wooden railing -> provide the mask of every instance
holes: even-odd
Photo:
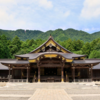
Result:
[[[60,82],[61,81],[61,77],[59,76],[41,76],[41,81],[44,82]]]
[[[92,79],[74,79],[73,82],[92,82]]]
[[[11,74],[10,76],[9,75],[7,76],[0,76],[0,82],[8,82],[9,81],[9,77],[11,78],[12,78]]]
[[[28,82],[27,79],[10,79],[9,82]]]

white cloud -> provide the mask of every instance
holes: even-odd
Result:
[[[85,31],[91,31],[89,30],[91,29],[87,28],[82,29]]]
[[[2,3],[3,4],[14,3],[15,3],[15,0],[0,0],[0,5]]]
[[[5,24],[10,20],[14,17],[13,16],[8,14],[5,10],[1,10],[0,8],[0,23],[3,23],[1,24],[5,23]]]
[[[48,0],[39,0],[39,5],[45,8],[52,8],[53,6],[52,2]]]
[[[70,15],[70,11],[68,11],[64,13],[64,16],[67,17]]]
[[[33,4],[33,7],[35,3],[36,4],[38,8],[39,7],[40,7],[48,9],[49,7],[49,9],[53,7],[53,5],[52,1],[48,0],[15,0],[15,1],[20,3],[21,4],[31,4],[29,5]]]
[[[11,29],[22,28],[26,26],[27,25],[26,21],[22,20],[24,19],[17,18],[19,19],[15,18],[15,13],[11,14],[7,13],[5,10],[1,10],[0,8],[0,28],[5,28],[9,29],[10,28]]]
[[[28,15],[31,15],[35,12],[34,10],[42,8],[49,9],[53,7],[53,5],[51,1],[49,0],[29,0],[31,1],[27,0],[20,0],[22,1],[18,0],[0,0],[0,28],[11,29],[24,28],[28,28],[36,26],[33,24],[37,24],[34,22],[32,22],[29,20],[33,17]]]
[[[87,19],[94,18],[96,18],[100,16],[100,0],[85,0],[84,2],[84,6],[81,12],[81,15],[80,16]]]
[[[16,0],[0,0],[0,26],[6,25],[5,26],[9,25],[12,21],[12,20],[16,20],[14,19],[15,15],[15,12],[12,12],[12,8],[16,2],[14,1]]]
[[[90,27],[92,28],[84,28],[81,30],[88,32],[95,32],[100,31],[100,28]]]

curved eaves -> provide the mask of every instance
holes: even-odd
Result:
[[[70,53],[66,53],[52,52],[43,52],[45,53],[40,53],[26,54],[20,55],[16,55],[16,57],[26,58],[31,59],[35,59],[46,54],[56,54],[63,57],[67,59],[72,59],[76,57],[85,57],[85,55],[81,55]]]

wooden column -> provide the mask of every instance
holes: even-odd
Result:
[[[88,75],[89,77],[87,78],[90,78],[90,66],[88,69]]]
[[[22,80],[22,75],[23,69],[21,69],[21,78]]]
[[[72,78],[74,82],[75,80],[75,67],[72,67]]]
[[[27,66],[27,81],[28,83],[29,75],[29,68]]]
[[[14,79],[14,69],[12,67],[12,79]]]
[[[9,66],[9,83],[10,81],[10,64]]]
[[[79,67],[79,74],[80,72],[79,79],[81,78],[81,71]]]
[[[63,65],[61,68],[61,82],[64,82],[64,76],[63,69]]]
[[[40,64],[39,63],[40,57],[37,61],[38,73],[38,82],[40,82]]]
[[[61,82],[64,82],[64,62],[65,64],[64,60],[61,68]]]
[[[30,79],[30,66],[29,68],[29,81]]]
[[[93,75],[92,70],[93,64],[91,64],[91,81],[93,77],[93,76],[92,73]]]
[[[80,72],[80,67],[78,68],[76,67],[78,71],[78,79],[80,79],[81,71]]]
[[[40,66],[38,66],[38,82],[40,82]]]

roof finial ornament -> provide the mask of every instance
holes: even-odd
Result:
[[[51,34],[50,33],[50,38],[52,38]]]

